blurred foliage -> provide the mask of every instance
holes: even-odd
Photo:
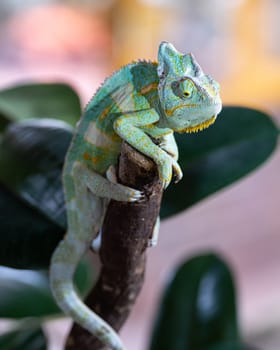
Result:
[[[183,263],[177,270],[166,288],[165,293],[162,299],[154,329],[151,343],[150,350],[205,350],[217,344],[232,344],[233,342],[241,347],[238,330],[234,284],[233,279],[228,267],[220,258],[213,254],[204,254],[193,258]]]
[[[177,184],[171,184],[164,193],[161,215],[164,218],[182,211],[215,192],[231,184],[247,174],[263,163],[276,148],[278,136],[278,129],[268,115],[257,110],[240,107],[230,107],[226,106],[219,115],[214,125],[201,133],[188,135],[180,134],[176,135],[176,138],[179,150],[179,162],[182,168],[184,175],[183,179]]]
[[[31,270],[19,270],[1,266],[0,269],[0,283],[1,287],[0,292],[0,318],[21,319],[23,318],[38,317],[42,318],[60,314],[60,311],[53,299],[49,286],[48,279],[48,275],[47,271]],[[83,259],[79,265],[75,274],[74,281],[75,284],[78,288],[79,294],[83,297],[85,297],[92,287],[97,275],[97,271],[93,267],[89,260],[90,259]]]
[[[40,326],[35,327],[21,329],[13,330],[4,334],[4,335],[0,336],[0,350],[47,350],[47,340]]]
[[[73,89],[69,86],[64,84],[29,84],[27,85],[16,86],[0,91],[0,131],[6,123],[5,121],[19,121],[36,118],[51,118],[63,120],[74,126],[80,117],[81,111],[80,99]]]
[[[50,294],[46,272],[10,269],[47,269],[53,251],[66,230],[66,220],[61,175],[64,158],[72,137],[73,127],[81,113],[79,97],[72,88],[63,84],[34,84],[16,87],[0,91],[0,264],[7,266],[1,268],[0,317],[11,318],[25,318],[38,321],[47,316],[57,314],[58,310]],[[166,218],[187,208],[247,174],[265,161],[276,147],[278,131],[269,116],[256,110],[239,107],[225,107],[214,126],[200,134],[178,135],[177,140],[180,153],[180,163],[184,172],[184,179],[176,186],[171,185],[164,195],[161,215]],[[233,350],[243,350],[239,340],[232,278],[225,264],[214,255],[204,255],[184,264],[167,290],[154,333],[151,350],[164,349],[165,344],[169,344],[168,349],[193,349],[198,350],[207,345],[212,350],[224,349]],[[19,328],[11,333],[7,333],[0,338],[0,349],[25,349],[37,350],[45,348],[45,339],[39,328],[23,330]],[[88,261],[77,273],[82,293],[84,296],[94,281],[89,276],[95,275]],[[165,341],[161,346],[159,332],[163,332]],[[37,338],[38,346],[34,347]],[[167,327],[169,331],[163,331]]]

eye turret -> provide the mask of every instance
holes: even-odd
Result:
[[[172,89],[174,93],[174,94],[183,99],[190,98],[192,95],[195,89],[195,86],[192,80],[187,78],[184,78],[172,83]]]

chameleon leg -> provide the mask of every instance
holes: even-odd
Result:
[[[158,140],[160,140],[159,147],[165,151],[172,156],[173,159],[177,161],[178,159],[178,149],[177,144],[174,137],[173,133],[172,133],[165,135]]]
[[[93,239],[91,246],[93,252],[98,253],[99,253],[101,245],[102,233],[102,227],[96,238]],[[106,178],[111,182],[117,184],[117,178],[116,169],[114,165],[112,165],[107,169],[106,174]],[[109,203],[109,200],[108,201]]]
[[[153,142],[151,138],[147,134],[147,129],[151,124],[151,127],[158,121],[159,117],[155,111],[152,109],[150,110],[143,110],[118,117],[115,121],[113,126],[115,131],[122,139],[126,141],[140,152],[154,160],[158,167],[159,176],[165,189],[168,186],[172,177],[172,171],[179,174],[181,170],[177,162],[168,154]]]
[[[50,283],[53,294],[58,304],[64,312],[70,316],[79,324],[95,336],[107,346],[115,350],[125,350],[119,337],[115,331],[95,313],[86,306],[78,296],[73,285],[73,277],[77,266],[83,255],[89,248],[93,238],[100,228],[104,217],[104,200],[97,197],[88,191],[88,188],[83,178],[74,176],[73,181],[75,188],[75,198],[67,200],[67,187],[65,193],[67,205],[68,225],[68,231],[64,239],[60,242],[52,256],[50,270]]]
[[[178,165],[177,166],[173,166],[173,169],[175,177],[175,183],[179,182],[182,179],[183,175],[182,171],[178,163],[177,164],[178,158],[178,148],[173,133],[171,133],[165,135],[158,140],[160,140],[159,147],[169,154],[172,158],[174,163]]]
[[[158,128],[155,126],[147,128],[143,128],[144,131],[149,135],[155,139],[156,139],[158,147],[159,147],[172,157],[174,165],[173,164],[173,169],[176,179],[175,183],[176,182],[180,181],[182,179],[183,175],[180,167],[177,162],[178,160],[178,148],[175,140],[174,135],[172,130],[168,132],[167,131],[168,129],[162,129]]]
[[[106,172],[106,176],[109,181],[113,183],[117,183],[117,177],[116,170],[115,166],[111,165],[107,170]]]
[[[74,173],[78,177],[82,179],[91,193],[99,197],[113,199],[119,201],[131,202],[138,201],[142,199],[144,195],[142,192],[120,184],[112,182],[101,175],[95,172],[84,164],[77,161],[74,165]]]

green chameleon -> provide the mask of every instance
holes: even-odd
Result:
[[[107,346],[115,350],[123,350],[124,348],[118,336],[110,326],[84,304],[78,296],[73,285],[73,275],[81,258],[89,248],[101,229],[103,220],[109,200],[134,202],[143,199],[143,193],[117,183],[114,166],[117,162],[123,139],[140,152],[154,160],[158,168],[159,177],[164,188],[168,186],[174,174],[178,182],[182,177],[182,172],[178,163],[178,151],[173,132],[185,133],[199,131],[213,123],[221,109],[221,102],[218,83],[209,76],[204,74],[192,54],[180,54],[170,43],[162,42],[159,47],[158,62],[138,61],[125,66],[107,78],[88,104],[80,121],[65,160],[63,175],[63,181],[67,211],[68,229],[67,233],[54,252],[51,260],[50,273],[51,289],[56,300],[61,309],[79,324],[98,338]],[[155,224],[151,245],[155,244],[158,228]]]

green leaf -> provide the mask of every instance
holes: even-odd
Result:
[[[21,121],[25,119],[36,118],[54,118],[63,120],[74,126],[81,115],[81,107],[79,98],[74,90],[68,85],[56,83],[58,84],[32,84],[17,86],[0,91],[0,111],[15,121]]]
[[[215,124],[203,132],[196,134],[181,134],[176,136],[180,156],[179,161],[184,174],[183,178],[177,185],[171,184],[164,193],[161,212],[161,217],[167,217],[176,214],[226,186],[231,184],[253,170],[267,159],[276,147],[278,135],[278,130],[268,115],[253,109],[238,107],[224,107]]]
[[[3,184],[20,198],[38,211],[43,214],[58,226],[65,229],[66,225],[66,221],[63,192],[62,188],[61,175],[64,158],[72,137],[72,130],[65,122],[48,119],[42,119],[40,120],[33,120],[22,123],[13,123],[8,127],[2,137],[0,151],[0,180]]]
[[[239,342],[235,301],[235,294],[233,282],[231,274],[224,262],[218,257],[212,254],[206,254],[192,258],[181,265],[178,269],[167,287],[161,303],[160,309],[156,323],[154,328],[150,350],[205,350],[207,346],[229,342]]]
[[[0,111],[0,133],[3,132],[8,125],[8,124],[12,122],[12,120],[6,115]]]
[[[216,344],[216,345],[205,348],[205,350],[258,350],[247,346],[243,345],[238,342],[235,342],[231,343],[226,343]]]
[[[18,329],[10,331],[0,336],[0,350],[47,350],[47,340],[40,326],[35,328],[25,329]]]
[[[30,269],[47,268],[49,264],[50,257],[56,246],[63,237],[65,230],[57,225],[36,209],[27,204],[16,195],[12,193],[0,184],[0,265],[3,265],[18,268]]]
[[[50,257],[55,247],[66,231],[66,220],[61,175],[64,158],[72,137],[72,129],[65,123],[61,121],[43,119],[27,121],[20,123],[13,123],[7,128],[2,136],[0,147],[0,182],[0,227],[0,264],[17,268],[44,268],[48,266]]]
[[[40,317],[44,317],[60,313],[60,312],[51,294],[48,281],[48,273],[44,271],[24,270],[20,270],[4,267],[0,267],[0,318],[11,318]],[[96,278],[96,272],[93,268],[92,264],[88,259],[81,261],[75,275],[75,284],[77,285],[80,295],[85,296],[93,286],[94,281]]]

